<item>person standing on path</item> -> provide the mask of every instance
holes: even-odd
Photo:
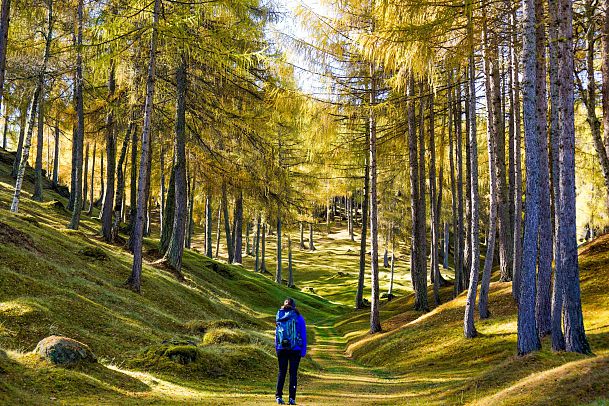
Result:
[[[277,404],[285,404],[283,397],[283,388],[289,364],[289,405],[295,405],[297,382],[297,376],[300,359],[306,355],[307,344],[306,329],[306,324],[304,318],[296,308],[295,300],[291,298],[286,298],[282,307],[279,310],[276,316],[276,329],[275,340],[279,369],[275,396]]]

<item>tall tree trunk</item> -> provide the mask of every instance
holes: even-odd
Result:
[[[96,143],[94,143],[93,156],[90,179],[89,200],[89,204],[87,212],[88,215],[91,216],[93,211],[94,205],[94,192],[95,170],[96,158],[97,154],[96,149]],[[83,210],[85,205],[87,190],[88,169],[87,167],[89,158],[88,151],[86,151],[84,177],[83,200]],[[88,149],[88,142],[87,147]]]
[[[448,120],[449,154],[450,177],[451,195],[451,202],[453,238],[453,251],[454,273],[454,290],[453,295],[456,297],[463,289],[462,282],[463,278],[457,265],[458,261],[457,223],[458,222],[457,213],[457,200],[454,151],[453,130],[453,119],[454,113],[452,96],[453,97],[452,73],[449,73],[448,96]],[[449,254],[449,250],[447,246],[446,253],[447,257]],[[447,264],[448,260],[445,261]]]
[[[277,220],[277,242],[276,246],[277,258],[276,272],[275,277],[275,282],[282,285],[282,225],[281,216],[278,211]]]
[[[255,272],[260,272],[260,242],[261,224],[261,220],[260,213],[257,217],[256,224],[256,231],[255,244],[254,242],[255,248],[254,247],[255,252]]]
[[[219,249],[221,237],[221,233],[222,215],[222,210],[221,203],[218,209],[218,222],[217,226],[216,243],[215,258],[219,258]]]
[[[417,230],[418,236],[418,248],[417,252],[419,256],[417,272],[417,287],[415,299],[415,309],[423,311],[428,311],[427,291],[427,262],[426,219],[426,193],[425,144],[425,99],[422,97],[425,93],[425,87],[423,82],[420,83],[420,91],[421,97],[419,107],[418,149],[419,161],[418,167],[419,171],[419,197],[417,201],[418,205],[418,226]]]
[[[355,300],[355,308],[360,309],[364,308],[363,295],[365,278],[366,264],[367,238],[369,193],[369,184],[370,180],[369,173],[369,155],[366,153],[364,164],[364,190],[362,194],[362,212],[361,235],[360,242],[359,265],[358,281]],[[365,132],[365,140],[367,146],[370,141],[369,126],[367,126]],[[311,236],[310,241],[310,248],[313,247],[313,241]],[[312,225],[310,225],[310,232],[312,236]]]
[[[14,195],[11,206],[11,211],[15,213],[18,212],[18,208],[24,175],[27,167],[33,132],[34,123],[40,101],[44,96],[44,86],[48,61],[50,57],[50,48],[52,36],[53,22],[53,1],[48,1],[47,27],[45,49],[42,66],[38,76],[37,84],[33,94],[31,103],[27,133],[24,143],[20,164],[18,169]],[[42,149],[40,148],[40,172],[42,164]],[[8,16],[6,28],[8,31]],[[3,68],[1,73],[4,74]],[[4,30],[4,26],[0,29]]]
[[[540,145],[539,141],[540,135],[539,121],[537,115],[537,88],[536,66],[537,62],[536,47],[536,31],[535,0],[524,0],[523,31],[523,107],[525,130],[526,201],[525,206],[526,214],[524,228],[523,255],[520,283],[520,293],[518,311],[518,334],[517,345],[519,354],[523,355],[540,349],[541,345],[537,332],[535,316],[536,268],[538,255],[540,189],[539,181],[540,177],[539,157]]]
[[[100,218],[101,220],[101,215],[103,211],[103,202],[105,194],[104,170],[104,150],[100,148],[100,176],[99,174],[100,180],[100,195],[98,199],[94,201],[94,206],[99,207],[100,209]],[[91,186],[93,187],[93,181]]]
[[[168,250],[171,238],[173,234],[173,228],[175,216],[176,200],[176,174],[175,159],[171,170],[164,210],[164,221],[161,232],[159,252],[164,256]]]
[[[436,165],[435,136],[434,130],[435,126],[434,105],[434,98],[432,93],[429,100],[429,139],[430,161],[429,171],[430,187],[430,203],[431,225],[431,271],[433,284],[434,300],[436,306],[440,304],[440,297],[439,293],[440,283],[439,256],[438,254],[439,244],[439,229],[438,206],[436,184],[436,173],[435,175]],[[393,276],[393,252],[391,264]]]
[[[462,287],[467,287],[469,284],[469,274],[463,270],[464,254],[464,228],[463,187],[463,150],[462,145],[463,141],[462,130],[462,110],[461,87],[459,84],[456,88],[457,92],[456,98],[455,127],[456,141],[455,145],[456,155],[457,208],[457,214],[458,218],[457,225],[457,235],[455,239],[457,243],[457,247],[456,251],[457,259],[456,266],[459,270],[459,274],[463,276]]]
[[[32,196],[32,199],[39,202],[43,202],[43,184],[42,165],[44,145],[44,94],[45,90],[44,85],[39,98],[37,128],[37,142],[35,166],[35,179],[34,186],[35,184],[34,192]]]
[[[379,292],[378,247],[378,211],[377,188],[377,145],[376,118],[374,110],[376,103],[376,88],[375,69],[374,64],[370,64],[371,85],[370,98],[370,103],[368,115],[370,139],[369,145],[370,165],[370,220],[371,242],[371,301],[370,324],[370,333],[381,332],[379,302]]]
[[[584,329],[581,301],[578,260],[576,225],[575,180],[575,134],[574,111],[573,68],[574,63],[573,36],[573,6],[571,0],[560,0],[558,13],[559,19],[558,37],[562,39],[559,46],[558,68],[559,78],[562,84],[560,98],[563,111],[559,153],[560,187],[558,236],[560,240],[560,269],[563,274],[565,284],[564,313],[565,342],[567,351],[587,354],[591,352]]]
[[[602,99],[603,121],[603,131],[605,151],[608,162],[609,160],[609,0],[604,0],[601,2],[603,10],[602,14],[601,41],[601,57],[602,63],[601,67],[602,73]],[[607,204],[609,205],[609,200]]]
[[[6,66],[6,58],[8,38],[8,34],[10,22],[10,10],[11,0],[2,0],[2,7],[0,17],[0,106],[2,105],[3,99],[3,94],[5,78]],[[4,145],[5,150],[7,145]]]
[[[227,257],[228,263],[232,263],[234,254],[232,243],[232,237],[229,216],[228,205],[227,190],[226,183],[223,183],[222,188],[222,194],[221,205],[223,213],[227,252],[228,258]]]
[[[52,183],[52,187],[57,188],[59,184],[58,179],[59,173],[59,169],[60,137],[60,133],[59,122],[56,118],[56,122],[54,128],[54,156],[53,160]]]
[[[262,240],[261,257],[260,272],[264,273],[267,272],[266,261],[266,243],[267,225],[265,220],[262,225]]]
[[[539,176],[540,199],[539,216],[539,251],[535,307],[535,314],[538,334],[540,338],[548,335],[551,331],[551,281],[553,252],[551,206],[547,117],[548,104],[546,80],[547,76],[546,65],[546,50],[545,19],[543,5],[543,0],[536,0],[535,4],[536,22],[536,51],[537,55],[536,72],[536,90],[537,116],[539,132],[539,152],[537,157],[540,171]]]
[[[234,243],[234,254],[233,263],[240,264],[243,262],[242,255],[243,248],[242,250],[243,218],[243,194],[241,190],[239,190],[238,195],[235,201],[235,219],[234,236],[235,234]]]
[[[497,118],[499,106],[496,102],[500,89],[496,87],[495,78],[493,73],[496,69],[495,64],[499,63],[494,41],[488,38],[496,34],[487,30],[486,14],[485,12],[484,27],[484,60],[487,109],[487,126],[490,187],[489,216],[487,246],[480,291],[479,306],[480,319],[485,319],[490,317],[488,302],[491,275],[496,242],[495,241],[498,229],[498,214],[500,203],[500,192],[498,183],[498,175],[500,171],[496,170],[498,163],[498,155],[502,153],[497,148],[498,140],[501,136]],[[501,277],[505,276],[503,267]]]
[[[206,250],[206,256],[212,259],[212,230],[213,226],[212,211],[212,204],[211,187],[208,187],[206,198],[205,212],[205,216],[206,240],[205,246]]]
[[[160,201],[159,216],[160,234],[163,235],[164,215],[164,211],[166,203],[165,201],[166,195],[166,189],[165,182],[166,184],[165,173],[165,150],[164,143],[160,141],[160,153],[159,157],[160,159],[159,163],[160,177]]]
[[[87,200],[88,186],[88,175],[89,167],[88,169],[89,161],[89,145],[88,141],[85,147],[84,159],[83,182],[83,189],[82,193],[83,197],[82,204],[83,202],[82,208],[86,207]],[[91,178],[91,193],[89,202],[91,202],[93,192],[93,178]],[[90,215],[92,210],[92,203],[90,203],[89,212],[88,214]],[[95,159],[95,145],[93,155]],[[93,169],[94,172],[94,166]]]
[[[293,288],[295,287],[294,283],[293,268],[291,242],[291,238],[289,234],[288,235],[288,287]]]
[[[306,246],[304,242],[304,222],[301,221],[299,224],[300,230],[300,240],[299,249],[301,250],[305,250],[306,248]]]
[[[415,81],[411,74],[409,81],[409,93],[410,99],[408,103],[408,150],[410,187],[411,191],[410,195],[411,211],[411,223],[412,225],[410,255],[411,282],[415,291],[415,309],[418,309],[418,301],[420,288],[418,284],[419,279],[418,275],[421,271],[419,250],[421,249],[419,226],[420,217],[418,214],[420,206],[419,203],[419,195],[420,191],[419,180],[418,142],[417,141],[415,107],[414,101],[416,96],[415,91]]]
[[[129,245],[130,250],[133,250],[132,244],[133,236],[133,232],[135,229],[135,221],[137,213],[137,195],[138,157],[138,142],[137,129],[135,126],[132,135],[131,159],[130,178],[130,211],[129,215],[130,219],[130,229],[131,233]]]
[[[114,114],[112,104],[116,87],[114,59],[110,58],[110,64],[108,82],[108,99],[109,105],[106,120],[106,147],[107,165],[105,193],[102,208],[101,218],[102,232],[103,239],[107,242],[113,242],[112,227],[113,206],[115,191],[116,157],[116,135],[114,119]]]
[[[147,205],[148,193],[146,186],[146,179],[148,178],[151,135],[151,127],[155,81],[156,55],[156,50],[158,34],[158,23],[161,4],[161,0],[154,0],[153,24],[150,48],[150,57],[149,61],[144,112],[144,120],[142,136],[142,150],[137,191],[137,207],[134,225],[133,240],[133,244],[134,260],[131,274],[126,283],[128,287],[139,293],[141,289],[142,257],[144,222],[146,209]]]
[[[314,251],[316,250],[314,243],[314,233],[313,224],[311,223],[309,223],[309,251],[313,252]]]
[[[557,351],[565,351],[565,343],[562,324],[564,289],[563,275],[560,269],[560,255],[558,229],[559,221],[560,174],[559,163],[559,142],[561,130],[561,118],[562,114],[560,101],[561,85],[558,75],[558,49],[559,45],[558,32],[558,0],[549,0],[548,5],[549,17],[549,62],[550,92],[551,108],[550,125],[552,184],[552,197],[554,220],[554,259],[555,267],[553,277],[551,310],[552,332],[552,350]]]
[[[112,240],[116,241],[119,234],[119,228],[122,215],[122,210],[124,201],[125,189],[125,177],[124,164],[126,159],[127,151],[130,139],[130,133],[133,129],[133,124],[131,121],[128,126],[126,134],[122,144],[121,151],[117,167],[117,180],[116,193],[114,205],[114,218],[112,228]]]
[[[20,108],[19,129],[20,127],[18,143],[11,173],[12,178],[16,178],[17,177],[19,166],[21,162],[24,141],[25,137],[26,129],[26,123],[28,115],[28,105],[22,105]]]
[[[513,145],[514,161],[514,220],[513,237],[514,245],[513,250],[512,293],[515,300],[518,301],[520,296],[520,276],[522,265],[522,252],[523,248],[522,243],[522,210],[523,206],[522,199],[522,184],[521,153],[522,149],[520,92],[519,63],[517,48],[517,24],[516,9],[512,8],[510,16],[511,28],[511,45],[510,49],[511,55],[512,79],[512,88],[511,92],[513,100],[514,113],[513,117],[514,133]]]
[[[467,0],[469,50],[469,73],[468,77],[470,90],[472,96],[468,107],[470,120],[469,131],[470,156],[471,164],[471,195],[470,193],[472,216],[471,238],[472,244],[472,259],[470,273],[470,282],[467,295],[464,322],[464,335],[468,338],[474,338],[477,334],[474,323],[474,316],[479,270],[479,259],[480,255],[479,246],[479,204],[478,181],[478,160],[477,137],[476,112],[475,66],[474,51],[473,22],[473,8],[471,0]]]
[[[177,272],[180,277],[185,238],[185,231],[188,212],[187,201],[188,198],[187,193],[186,168],[187,164],[186,159],[186,123],[185,118],[187,90],[187,63],[185,54],[181,53],[175,75],[177,87],[176,100],[175,146],[175,158],[174,162],[175,182],[175,209],[173,217],[173,224],[171,232],[171,237],[163,259]]]

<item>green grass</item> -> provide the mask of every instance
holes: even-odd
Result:
[[[171,272],[155,264],[157,240],[147,239],[141,296],[123,287],[131,268],[131,255],[120,246],[104,244],[98,236],[99,221],[84,216],[80,231],[67,230],[70,215],[61,206],[67,202],[47,189],[44,204],[28,200],[32,185],[26,181],[19,215],[8,212],[14,182],[8,175],[7,154],[0,152],[0,404],[181,404],[257,404],[273,400],[275,372],[273,344],[273,321],[277,307],[287,295],[295,298],[308,323],[310,354],[302,362],[299,399],[302,404],[517,404],[607,404],[609,385],[609,237],[603,237],[581,249],[581,270],[584,316],[589,339],[596,357],[551,353],[546,337],[543,351],[524,357],[516,356],[516,308],[511,298],[511,284],[493,282],[490,299],[491,319],[476,322],[480,336],[470,341],[461,335],[465,295],[450,302],[452,286],[441,291],[444,304],[426,314],[414,311],[406,253],[398,254],[394,286],[395,300],[381,302],[382,334],[368,335],[369,311],[352,309],[358,270],[358,242],[351,242],[340,224],[334,224],[329,235],[316,231],[316,252],[298,250],[297,231],[292,231],[296,290],[274,284],[272,275],[252,273],[253,258],[245,256],[243,266],[233,266],[200,255],[200,235],[196,234],[193,249],[185,251],[183,269],[186,282],[179,282]],[[96,364],[65,368],[55,367],[31,353],[38,341],[51,334],[65,335],[88,344],[101,361]],[[275,236],[268,236],[267,269],[275,274]],[[381,268],[381,292],[388,291],[389,271]],[[282,277],[287,278],[287,260]]]

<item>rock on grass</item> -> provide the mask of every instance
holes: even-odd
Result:
[[[96,357],[87,345],[70,338],[59,336],[50,336],[40,341],[37,345],[34,352],[52,363],[58,365],[71,366],[83,363],[93,363],[97,361]]]

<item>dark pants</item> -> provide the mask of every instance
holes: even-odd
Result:
[[[289,364],[289,372],[290,376],[289,381],[289,398],[296,400],[297,374],[301,356],[300,351],[288,350],[278,350],[277,353],[279,368],[276,391],[276,397],[282,397],[284,384]]]

